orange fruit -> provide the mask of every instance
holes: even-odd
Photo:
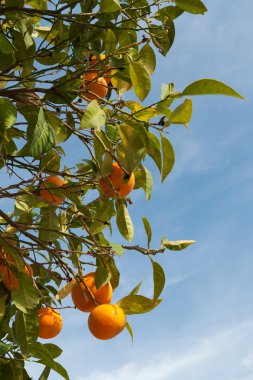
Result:
[[[92,65],[98,62],[98,60],[97,56],[93,55],[89,57],[89,61],[90,65]],[[105,59],[105,55],[104,54],[100,54],[99,57],[99,59],[100,61]]]
[[[88,325],[89,329],[94,336],[99,339],[105,340],[113,338],[117,335],[125,328],[126,324],[126,317],[124,312],[122,308],[115,304],[104,304],[100,305],[93,309],[89,316],[88,321]]]
[[[59,190],[56,189],[62,186],[63,186],[65,182],[62,178],[55,176],[49,176],[43,180],[43,182],[40,186],[40,198],[44,201],[50,202],[51,204],[56,206],[57,205],[65,201],[66,197],[63,193],[59,195]],[[45,183],[48,184],[48,189],[45,189]],[[55,194],[55,190],[57,190],[57,195]]]
[[[104,98],[107,94],[108,90],[106,81],[103,77],[99,77],[97,76],[97,72],[98,71],[94,70],[89,72],[84,75],[83,87],[84,91],[81,94],[82,97],[88,101],[91,101],[95,99],[99,104],[102,100],[98,98]]]
[[[115,161],[112,166],[112,171],[110,175],[99,180],[99,185],[101,192],[105,195],[109,197],[118,198],[127,196],[132,190],[134,187],[135,182],[135,178],[134,173],[132,173],[129,179],[125,179],[125,174],[123,171]]]
[[[50,339],[58,335],[62,329],[63,323],[62,318],[59,312],[49,307],[43,307],[45,308],[41,308],[38,310],[39,326],[39,337],[45,339]]]
[[[11,263],[15,262],[14,261],[10,255],[6,252],[3,246],[0,246],[0,264],[1,264],[5,265],[7,262]]]
[[[9,267],[5,265],[6,266],[1,266],[0,270],[2,273],[2,281],[5,287],[10,291],[11,291],[14,289],[18,289],[19,287],[19,279],[16,278],[16,274]],[[33,271],[30,265],[26,264],[24,269],[24,273],[28,276],[32,277],[33,275]]]
[[[98,305],[94,301],[92,297],[86,288],[84,284],[87,286],[98,304],[105,304],[110,303],[112,296],[112,287],[110,283],[107,283],[98,289],[96,288],[94,279],[96,273],[92,272],[82,278],[82,282],[75,281],[72,289],[71,294],[73,302],[77,308],[81,311],[85,312],[89,312],[94,309]]]

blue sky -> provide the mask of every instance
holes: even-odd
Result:
[[[141,190],[135,192],[132,198],[135,204],[129,209],[135,224],[135,242],[145,244],[145,237],[141,220],[143,214],[148,217],[153,227],[153,246],[158,247],[161,235],[166,235],[170,240],[185,239],[194,239],[199,242],[180,254],[165,254],[156,258],[166,270],[167,281],[161,306],[148,314],[128,317],[136,338],[133,345],[126,331],[112,341],[103,342],[91,337],[87,327],[87,315],[78,311],[68,310],[63,312],[64,328],[61,334],[53,341],[65,350],[59,361],[68,369],[71,380],[186,380],[253,380],[253,288],[252,284],[253,260],[252,250],[253,242],[252,225],[253,201],[253,157],[252,153],[253,127],[252,123],[253,77],[252,23],[253,5],[252,0],[233,1],[229,0],[207,0],[208,13],[204,16],[183,15],[176,23],[176,40],[170,54],[165,58],[159,57],[156,73],[153,77],[153,86],[149,101],[159,98],[161,84],[173,81],[179,91],[195,80],[206,77],[218,79],[228,84],[247,98],[246,102],[234,98],[212,97],[194,98],[194,111],[189,131],[181,126],[172,126],[170,136],[176,152],[175,168],[162,186],[159,182],[158,174],[152,163],[147,164],[156,179],[151,201],[147,203]],[[121,273],[121,284],[114,297],[115,301],[124,295],[142,279],[143,283],[142,293],[149,296],[152,290],[152,273],[149,261],[139,254],[128,252],[118,262]],[[40,370],[32,365],[30,373],[37,380]],[[59,376],[52,372],[49,380],[59,380]]]

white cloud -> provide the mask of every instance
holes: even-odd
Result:
[[[89,375],[84,377],[80,376],[75,380],[112,380],[116,379],[125,380],[182,380],[186,378],[189,380],[204,380],[213,379],[214,374],[219,374],[219,380],[226,380],[235,375],[241,376],[234,378],[251,380],[252,376],[244,366],[250,364],[251,371],[252,356],[244,359],[243,364],[240,360],[234,361],[230,359],[237,353],[240,355],[241,348],[245,346],[245,342],[253,332],[253,321],[249,321],[238,326],[222,331],[216,335],[211,334],[200,341],[196,341],[187,351],[181,352],[173,352],[173,346],[169,352],[161,352],[151,358],[147,357],[141,362],[132,361],[116,369],[109,370],[104,372],[100,371],[92,371]]]

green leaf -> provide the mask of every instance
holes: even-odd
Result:
[[[55,241],[60,235],[60,223],[58,218],[56,214],[50,213],[45,213],[41,218],[39,234],[39,238],[43,241]]]
[[[96,100],[92,100],[87,106],[84,114],[82,118],[81,123],[80,129],[94,129],[98,131],[100,131],[102,126],[104,126],[106,121],[106,116],[105,112],[101,109]]]
[[[104,33],[104,46],[105,54],[108,55],[115,51],[116,49],[117,41],[117,37],[115,33],[110,29],[106,29]]]
[[[134,233],[134,229],[128,210],[126,206],[122,200],[116,200],[116,209],[117,215],[116,220],[118,228],[121,234],[126,240],[130,241],[133,239]]]
[[[124,146],[125,152],[125,158],[127,162],[127,171],[133,172],[139,165],[145,156],[146,152],[146,131],[142,127],[136,128],[129,125],[123,125],[123,124],[119,126],[119,133]]]
[[[153,17],[160,21],[164,21],[165,17],[169,16],[172,20],[173,20],[179,17],[184,11],[184,10],[176,6],[169,6],[159,9],[159,11],[154,14]]]
[[[138,294],[139,291],[142,284],[142,280],[138,285],[134,287],[134,289],[128,294],[130,295],[134,295]]]
[[[2,52],[4,54],[11,54],[13,51],[14,50],[12,45],[2,32],[0,32],[0,52]]]
[[[37,342],[35,347],[31,355],[40,360],[37,362],[43,364],[52,369],[62,376],[65,380],[69,380],[69,377],[66,370],[58,363],[53,360],[54,359],[54,355],[52,351],[52,347],[45,344],[44,345],[38,342]],[[54,346],[58,348],[57,346],[53,345]]]
[[[158,299],[165,285],[165,274],[160,264],[156,262],[150,257],[151,262],[153,267],[153,275],[154,289],[154,293],[153,298],[154,300]]]
[[[148,248],[150,247],[150,243],[152,238],[152,231],[151,226],[147,218],[145,217],[142,218],[142,219],[145,231],[147,236],[148,242]]]
[[[114,251],[119,257],[123,255],[124,251],[124,248],[122,247],[123,246],[115,243],[111,243],[111,245]]]
[[[58,144],[63,142],[67,140],[71,134],[71,132],[64,124],[59,117],[58,117],[53,113],[47,110],[43,112],[45,112],[45,116],[46,120],[53,130],[53,131],[55,135],[55,143]]]
[[[48,367],[46,365],[38,380],[47,380],[49,376],[51,369]]]
[[[47,152],[47,154],[42,156],[40,162],[40,168],[44,171],[45,169],[53,171],[59,171],[60,167],[61,156],[54,150],[52,148],[51,150]]]
[[[31,139],[27,143],[21,150],[18,155],[26,155],[34,157],[37,157],[50,150],[55,144],[55,135],[53,130],[51,126],[46,121],[44,113],[43,108],[40,108],[37,123],[34,130]]]
[[[116,12],[121,10],[121,6],[119,0],[102,0],[101,3],[100,8],[100,12],[103,13],[107,13]]]
[[[96,213],[94,217],[95,221],[91,224],[90,229],[91,234],[96,234],[103,231],[106,226],[110,225],[110,221],[111,219],[115,214],[114,205],[112,200],[107,200],[109,201],[99,201],[97,206],[96,209]]]
[[[27,380],[27,375],[24,379],[24,361],[20,358],[21,360],[16,359],[11,359],[7,360],[3,359],[0,358],[0,378],[6,380]]]
[[[31,278],[27,275],[24,273],[18,273],[17,276],[19,279],[19,288],[17,289],[13,289],[12,294],[12,300],[16,307],[24,313],[27,313],[29,309],[32,309],[37,306],[40,300],[39,297],[37,289],[33,286],[33,282]]]
[[[132,329],[129,323],[127,322],[126,321],[126,326],[125,326],[131,338],[131,339],[133,343],[134,338]]]
[[[161,135],[162,148],[163,158],[163,162],[162,177],[161,175],[162,182],[164,181],[167,176],[171,171],[174,165],[175,159],[174,150],[172,145],[168,139],[162,134]]]
[[[12,102],[8,99],[4,98],[1,98],[0,101],[0,135],[4,137],[5,131],[5,130],[15,124],[17,115],[17,111],[15,107]]]
[[[27,357],[31,352],[37,340],[39,332],[39,321],[37,317],[37,312],[24,314],[18,309],[16,316],[14,324],[14,332],[15,338],[18,342],[21,350],[22,355]]]
[[[146,69],[141,63],[134,61],[129,64],[129,72],[135,93],[140,100],[143,101],[148,95],[150,91],[151,87],[151,83],[149,74]]]
[[[58,80],[54,82],[54,86],[49,90],[51,91],[46,93],[45,99],[57,104],[64,104],[72,102],[78,95],[78,93],[80,90],[80,79],[75,77],[74,73],[73,73],[65,75]]]
[[[195,14],[204,14],[207,10],[207,9],[203,3],[199,0],[175,0],[176,5],[185,11]]]
[[[140,165],[140,166],[142,173],[142,177],[144,181],[143,180],[142,188],[144,189],[146,196],[146,200],[150,200],[152,190],[153,186],[153,181],[152,176],[150,172],[147,168],[142,165]]]
[[[156,307],[160,304],[161,300],[155,300],[139,295],[129,295],[119,300],[117,303],[124,311],[127,315],[136,314],[140,314],[145,313],[150,311]]]
[[[192,114],[192,100],[190,99],[186,99],[183,103],[178,106],[172,113],[170,117],[169,122],[173,124],[183,124],[187,127],[189,122],[190,122]]]
[[[104,267],[102,266],[98,266],[95,272],[95,285],[97,289],[101,288],[102,286],[106,284],[110,281],[111,275],[109,271]]]
[[[12,344],[6,344],[2,342],[0,342],[0,354],[1,356],[5,356],[12,348]]]
[[[151,28],[153,28],[152,33],[152,41],[156,47],[158,47],[160,53],[164,56],[166,56],[166,55],[172,46],[174,41],[175,35],[175,27],[173,21],[169,17],[165,17],[167,18],[167,20],[163,22],[163,27],[155,25],[150,25]]]
[[[149,132],[148,131],[148,136],[149,142],[147,150],[148,155],[153,159],[157,166],[161,174],[162,166],[162,161],[160,147],[160,143],[158,138],[153,133]]]
[[[164,247],[170,250],[177,251],[178,251],[182,250],[186,248],[192,244],[196,243],[196,241],[192,240],[185,240],[173,241],[169,241],[165,238],[163,238],[162,241],[162,247]]]
[[[230,87],[223,83],[219,81],[212,79],[202,79],[192,83],[185,88],[183,92],[183,95],[189,95],[193,96],[198,95],[218,95],[231,96],[236,97],[242,99],[246,99],[243,97]]]
[[[119,283],[120,274],[115,264],[115,262],[113,258],[109,255],[107,255],[103,254],[100,258],[98,255],[97,260],[97,266],[102,266],[107,269],[111,276],[110,281],[111,285],[113,289],[117,288]]]
[[[156,58],[155,54],[153,50],[149,44],[147,44],[143,46],[139,53],[139,61],[145,68],[148,73],[151,74],[155,71],[156,63]]]

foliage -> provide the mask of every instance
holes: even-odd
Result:
[[[189,125],[192,112],[192,102],[189,96],[221,94],[241,98],[239,94],[223,83],[210,79],[202,79],[189,85],[178,93],[171,82],[162,85],[161,99],[152,104],[142,103],[151,91],[151,75],[156,69],[156,54],[167,55],[174,41],[175,33],[175,20],[186,12],[199,15],[206,13],[206,6],[199,0],[153,0],[88,0],[84,2],[72,0],[49,1],[45,0],[5,0],[0,2],[0,166],[3,172],[11,175],[10,183],[0,188],[0,197],[15,207],[7,213],[0,209],[1,225],[0,244],[11,260],[2,257],[4,264],[12,267],[19,281],[19,287],[9,293],[1,283],[1,294],[7,294],[7,298],[0,298],[0,319],[1,331],[0,354],[0,378],[21,380],[30,378],[25,369],[25,360],[33,360],[45,366],[41,379],[47,379],[52,369],[68,380],[68,373],[56,360],[62,350],[54,344],[38,342],[38,326],[37,309],[47,306],[60,309],[62,299],[70,293],[74,278],[78,280],[90,265],[96,265],[95,283],[102,285],[110,281],[114,289],[120,284],[120,274],[117,268],[117,257],[131,249],[148,256],[184,249],[195,241],[169,241],[162,237],[160,247],[151,250],[152,228],[147,218],[142,218],[147,238],[147,247],[112,242],[106,237],[113,228],[113,219],[123,239],[133,240],[134,228],[131,219],[131,198],[108,198],[99,191],[99,180],[110,174],[113,162],[118,162],[127,180],[134,171],[135,177],[135,189],[142,188],[149,201],[152,189],[152,175],[144,163],[154,160],[163,182],[173,168],[175,157],[168,133],[173,124]],[[128,295],[117,302],[127,314],[137,314],[152,311],[161,301],[160,297],[165,281],[165,274],[159,263],[151,259],[154,283],[154,295],[151,299],[139,294],[140,284]],[[88,102],[84,99],[83,90],[92,92],[95,87],[88,88],[85,76],[92,71],[108,80],[107,95]],[[41,186],[67,200],[57,205],[40,197]],[[66,153],[77,145],[81,143],[83,160],[74,166]],[[60,188],[42,180],[49,176],[61,176],[65,182]],[[23,273],[25,262],[31,264],[34,274],[32,279]],[[124,94],[129,91],[129,95],[139,100],[131,100]],[[127,323],[127,329],[132,336],[132,328]],[[89,62],[91,55],[98,58]],[[101,52],[106,56],[100,60]]]

